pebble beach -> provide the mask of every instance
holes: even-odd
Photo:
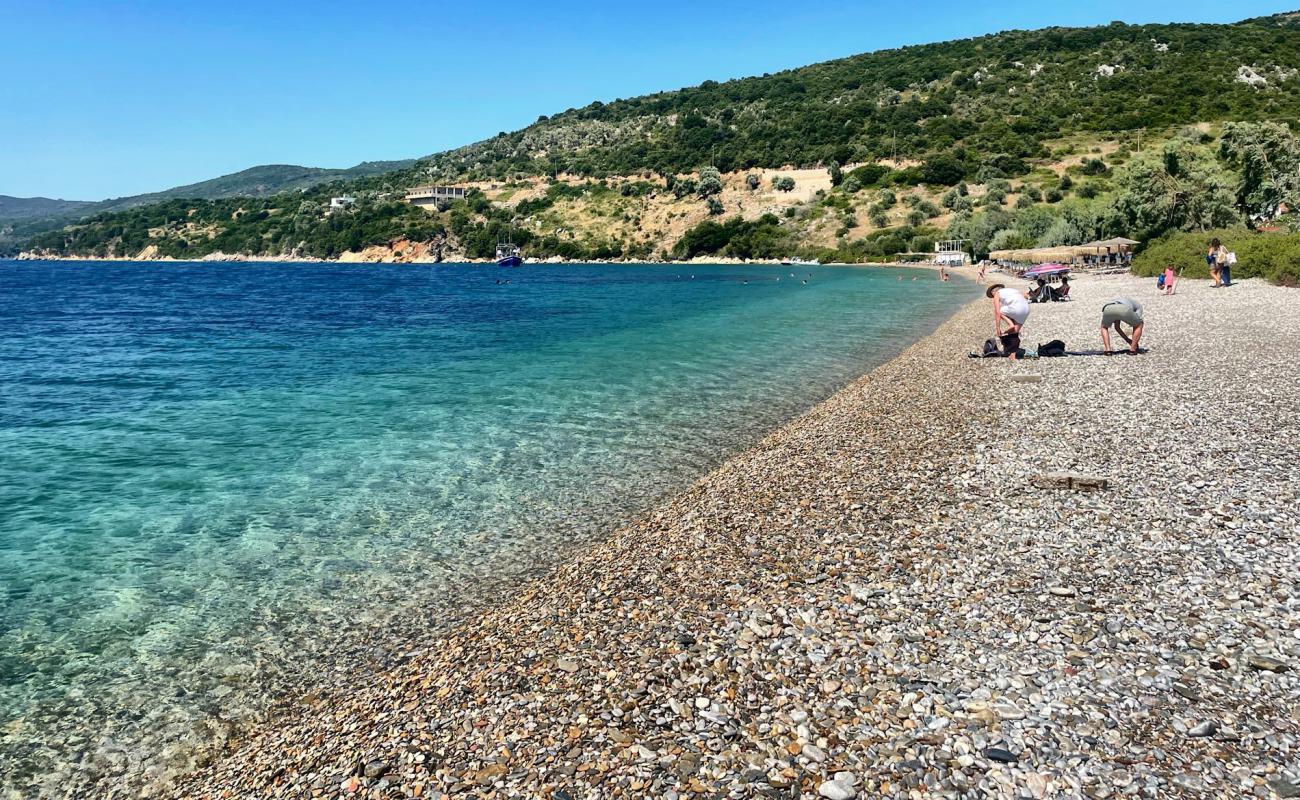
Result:
[[[1118,276],[1073,281],[1075,302],[1033,306],[1024,346],[1059,338],[1072,350],[1096,350],[1101,303],[1124,294],[1146,305],[1145,355],[1024,360],[968,359],[993,328],[987,300],[971,303],[930,335],[676,496],[671,502],[510,593],[480,614],[426,638],[393,645],[391,661],[349,683],[301,695],[202,769],[150,794],[190,798],[822,798],[1300,797],[1300,420],[1300,294],[1251,279],[1224,290],[1187,280],[1173,297],[1158,296],[1153,280]]]

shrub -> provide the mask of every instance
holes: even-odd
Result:
[[[758,189],[761,183],[761,179],[759,175],[755,173],[750,173],[746,175],[745,181],[747,187],[750,191],[754,191]]]
[[[1083,174],[1092,176],[1104,174],[1107,168],[1105,163],[1100,158],[1091,158],[1085,160],[1082,165],[1081,170]]]
[[[952,155],[946,154],[939,154],[928,159],[923,166],[921,172],[923,181],[928,184],[940,186],[951,186],[956,184],[964,178],[966,173],[966,167],[964,163]]]
[[[845,193],[854,194],[861,190],[861,185],[857,178],[850,175],[841,183],[841,188]]]
[[[719,171],[715,168],[710,166],[701,170],[699,179],[696,189],[698,193],[701,197],[710,197],[721,192],[723,188]]]
[[[1300,285],[1300,233],[1259,233],[1241,227],[1197,232],[1176,232],[1150,242],[1134,258],[1132,270],[1137,275],[1156,276],[1168,265],[1173,265],[1182,275],[1198,278],[1208,278],[1208,266],[1204,260],[1209,240],[1218,237],[1229,250],[1236,253],[1238,261],[1232,269],[1234,280],[1252,277],[1262,277],[1274,283],[1291,286]]]
[[[849,173],[849,177],[857,179],[862,186],[875,186],[890,170],[882,165],[876,164],[867,164],[856,168]]]

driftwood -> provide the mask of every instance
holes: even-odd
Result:
[[[1108,488],[1109,479],[1101,476],[1062,472],[1056,472],[1039,475],[1033,478],[1031,482],[1035,487],[1051,489],[1067,489],[1083,491],[1096,491]]]

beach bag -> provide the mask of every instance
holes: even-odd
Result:
[[[1227,253],[1226,260],[1226,265],[1232,266],[1237,264],[1237,257],[1235,253],[1231,251]]]
[[[985,357],[993,357],[1001,355],[999,341],[994,338],[989,338],[984,342],[982,355]]]
[[[1066,355],[1066,350],[1065,343],[1061,340],[1052,340],[1044,344],[1040,344],[1038,348],[1038,355],[1041,357],[1060,357]]]

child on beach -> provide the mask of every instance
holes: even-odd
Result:
[[[1164,270],[1164,284],[1163,282],[1164,294],[1167,296],[1174,294],[1174,289],[1177,278],[1173,265],[1167,265]]]

